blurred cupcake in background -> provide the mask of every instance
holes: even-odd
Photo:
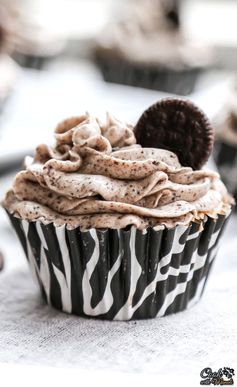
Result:
[[[18,71],[19,71],[18,67],[14,61],[10,58],[9,54],[11,53],[12,49],[11,36],[11,32],[9,20],[9,16],[8,9],[0,2],[0,114],[3,108],[3,107],[15,84],[17,77]]]
[[[58,32],[51,20],[54,16],[52,13],[52,4],[46,3],[45,1],[33,0],[35,1],[23,0],[19,1],[13,0],[8,6],[11,17],[12,29],[12,44],[14,48],[13,57],[21,66],[30,68],[41,69],[50,60],[58,56],[63,50],[65,46],[65,41],[62,36],[62,34]],[[8,0],[0,0],[3,4],[7,4]]]
[[[98,38],[95,44],[95,59],[100,68],[106,81],[159,90],[184,95],[191,93],[194,87],[197,78],[200,73],[210,65],[211,61],[211,54],[209,48],[198,45],[196,42],[191,41],[183,34],[182,29],[180,15],[180,0],[131,0],[124,8],[120,7],[123,12],[106,26],[104,30]]]
[[[233,193],[236,200],[237,198],[237,83],[232,90],[223,108],[216,117],[214,121],[214,125],[216,130],[216,139],[214,151],[214,158],[222,178],[227,187],[229,191]]]
[[[0,272],[3,270],[4,266],[4,257],[1,251],[0,252]]]

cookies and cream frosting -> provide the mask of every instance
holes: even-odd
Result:
[[[25,161],[25,169],[16,175],[12,188],[6,195],[3,205],[8,211],[21,218],[33,221],[40,220],[45,224],[53,222],[57,225],[67,224],[68,229],[80,226],[85,230],[91,227],[100,228],[123,228],[129,225],[134,225],[141,230],[149,226],[158,227],[173,227],[177,224],[186,224],[195,219],[202,219],[206,214],[215,217],[218,212],[229,211],[231,201],[217,173],[204,170],[194,170],[188,167],[182,167],[176,155],[170,151],[154,148],[143,148],[137,144],[132,127],[108,114],[106,122],[102,123],[96,118],[86,114],[78,117],[73,117],[62,122],[57,126],[55,132],[56,144],[52,147],[43,144],[37,147],[34,158],[27,157]]]
[[[95,51],[98,56],[101,55],[117,58],[123,58],[133,63],[156,65],[158,64],[167,67],[177,69],[187,66],[199,67],[210,64],[211,58],[210,49],[188,38],[181,28],[176,27],[169,19],[166,14],[167,10],[168,0],[163,1],[159,0],[133,0],[119,9],[112,22],[106,26],[97,39]]]

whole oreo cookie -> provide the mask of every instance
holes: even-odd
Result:
[[[176,98],[167,98],[160,101],[153,105],[144,112],[140,118],[134,129],[135,135],[138,143],[145,147],[151,147],[167,149],[175,153],[183,166],[188,166],[194,169],[200,169],[207,161],[212,151],[214,140],[214,131],[209,120],[203,112],[198,107],[188,100],[183,100]]]

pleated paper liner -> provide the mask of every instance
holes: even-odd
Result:
[[[202,226],[198,223],[193,222],[188,226],[179,225],[172,229],[167,229],[156,231],[151,227],[142,232],[134,227],[118,230],[112,229],[81,231],[79,227],[69,231],[65,226],[56,227],[52,224],[44,225],[40,221],[30,222],[18,218],[8,213],[12,224],[19,238],[31,267],[38,280],[43,296],[48,303],[63,311],[83,316],[89,316],[102,319],[117,320],[143,319],[166,315],[184,310],[198,301],[202,294],[216,254],[218,244],[226,219],[225,215],[219,215],[216,221],[208,216]]]
[[[216,141],[214,151],[214,158],[218,168],[219,173],[229,192],[233,194],[236,202],[237,200],[237,145],[233,144],[229,144],[222,141]]]
[[[58,55],[54,56],[34,55],[26,54],[18,52],[15,52],[13,55],[14,60],[22,67],[38,70],[42,70],[53,61],[53,60],[58,58]]]
[[[176,69],[178,70],[152,65],[141,65],[128,62],[128,61],[116,58],[111,58],[107,56],[103,57],[103,54],[97,54],[95,60],[102,73],[104,80],[107,82],[115,83],[144,88],[163,91],[180,95],[189,95],[194,89],[198,77],[203,71],[203,69],[198,67],[188,67],[181,69]]]

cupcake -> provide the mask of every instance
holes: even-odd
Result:
[[[10,42],[11,34],[9,29],[8,18],[8,14],[6,9],[0,4],[0,114],[8,98],[11,93],[17,79],[18,67],[15,62],[11,59],[9,55],[11,52],[12,47]]]
[[[4,107],[16,84],[19,73],[19,69],[15,62],[7,55],[3,54],[0,54],[0,114]]]
[[[224,107],[216,117],[214,121],[214,126],[216,130],[216,138],[214,150],[214,158],[222,178],[229,191],[233,194],[236,201],[237,197],[237,87],[232,90],[229,96]]]
[[[48,4],[46,9],[45,3],[38,0],[33,1],[27,0],[22,0],[19,2],[14,0],[9,4],[8,0],[1,0],[7,9],[11,22],[11,27],[12,31],[11,38],[11,43],[14,48],[13,57],[20,66],[41,70],[50,61],[58,57],[62,52],[65,47],[65,40],[63,37],[61,32],[56,31],[55,26],[52,27],[52,22],[48,22],[48,16],[54,12],[53,5]]]
[[[3,270],[4,266],[4,257],[2,252],[0,250],[0,272]]]
[[[213,142],[212,128],[203,113],[189,102],[173,99],[160,101],[144,112],[135,127],[108,115],[105,123],[88,114],[70,118],[63,121],[55,129],[56,144],[53,148],[44,144],[37,147],[34,158],[26,157],[25,168],[17,174],[11,188],[6,194],[3,205],[20,240],[31,268],[37,279],[44,299],[53,306],[63,311],[83,316],[114,320],[140,319],[166,315],[186,309],[195,303],[201,296],[216,254],[219,239],[234,202],[216,172],[200,169],[210,153]]]
[[[114,20],[104,29],[96,41],[94,50],[96,63],[98,64],[106,81],[164,91],[182,95],[186,95],[192,92],[198,75],[211,63],[210,54],[208,49],[187,38],[183,32],[180,23],[180,18],[179,1],[153,0],[134,0],[125,5],[125,9],[121,7],[123,12],[118,17],[114,16]]]

